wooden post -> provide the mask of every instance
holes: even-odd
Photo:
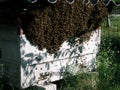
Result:
[[[110,16],[108,13],[107,20],[107,27],[111,27]]]

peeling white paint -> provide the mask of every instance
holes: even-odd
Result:
[[[63,78],[63,74],[69,65],[69,69],[68,70],[75,73],[76,72],[82,67],[79,66],[85,67],[85,70],[87,70],[91,71],[95,66],[96,58],[96,54],[97,54],[100,42],[100,37],[101,31],[99,30],[95,30],[97,31],[93,31],[89,40],[84,42],[81,44],[75,40],[77,42],[73,43],[66,41],[62,44],[59,50],[57,53],[51,54],[48,53],[46,49],[40,50],[39,50],[37,46],[35,46],[31,45],[29,41],[26,39],[25,35],[21,35],[20,38],[20,44],[21,62],[21,88],[25,88],[31,85],[42,84],[43,84],[46,82],[50,82],[58,80],[62,78]]]

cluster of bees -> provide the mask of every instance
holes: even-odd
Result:
[[[86,40],[88,40],[91,35],[91,33],[89,33],[99,27],[108,13],[107,13],[108,11],[104,4],[100,1],[96,4],[89,3],[83,4],[83,1],[81,0],[77,0],[72,4],[67,4],[65,0],[58,0],[60,1],[54,4],[51,4],[39,6],[39,5],[34,9],[26,11],[26,12],[21,14],[20,19],[21,17],[22,24],[21,24],[27,37],[31,43],[31,44],[36,45],[38,46],[41,51],[44,48],[46,48],[49,53],[55,53],[60,47],[63,42],[70,39],[72,37],[79,37],[81,41],[82,42]],[[84,36],[84,40],[83,38]]]

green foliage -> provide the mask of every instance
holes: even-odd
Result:
[[[98,80],[99,78],[98,87],[99,89],[97,90],[120,90],[120,38],[119,40],[120,36],[120,28],[119,30],[120,26],[119,24],[120,22],[120,17],[113,17],[112,15],[111,20],[111,26],[112,24],[111,28],[109,28],[103,27],[102,35],[102,39],[100,51],[98,58],[98,73],[99,71]],[[106,25],[105,22],[103,26]]]
[[[58,90],[95,90],[96,86],[95,88],[96,80],[96,73],[93,74],[89,73],[84,73],[84,72],[75,76],[67,72],[65,75],[64,80],[62,83],[61,88]]]
[[[112,44],[113,44],[112,41],[114,40],[110,40],[113,38],[109,38],[109,39],[108,41],[108,37],[106,40],[105,38],[102,42],[101,50],[98,57],[98,67],[97,69],[99,74],[98,75],[99,82],[98,83],[98,87],[99,89],[97,90],[110,90],[111,87],[116,87],[114,86],[119,85],[120,82],[118,81],[120,77],[120,70],[118,73],[118,70],[120,66],[118,62],[119,61],[119,58],[116,57],[118,53],[115,51],[113,50],[115,49]],[[115,62],[116,60],[117,62]]]

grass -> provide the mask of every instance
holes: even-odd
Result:
[[[102,38],[100,52],[98,58],[98,70],[99,74],[98,78],[99,80],[99,84],[97,85],[101,86],[98,88],[101,90],[120,90],[120,23],[119,25],[120,21],[120,17],[117,17],[111,16],[111,27],[109,28],[106,27],[106,22],[104,22],[103,27],[102,34]]]
[[[100,51],[97,58],[97,73],[84,73],[74,76],[71,74],[67,72],[66,73],[63,81],[59,83],[58,88],[59,86],[58,90],[120,90],[120,16],[116,16],[118,17],[111,16],[110,18],[111,20],[111,24],[112,26],[110,28],[106,27],[106,22],[103,23],[102,32],[102,39],[100,49]],[[4,87],[3,82],[4,82],[1,76],[0,77],[0,90],[3,90]],[[36,90],[36,88],[29,88],[26,90]],[[14,90],[14,88],[11,88],[11,90]]]
[[[96,83],[97,77],[96,79],[97,73],[92,74],[90,73],[83,73],[75,76],[71,75],[73,74],[67,73],[63,81],[61,86],[59,86],[61,87],[57,89],[60,90],[96,90]]]

